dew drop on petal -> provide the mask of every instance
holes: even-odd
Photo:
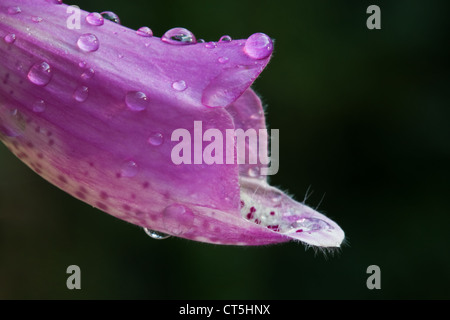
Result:
[[[121,23],[119,18],[118,15],[113,12],[109,11],[106,11],[101,13],[101,16],[105,19],[113,22],[119,24]]]
[[[49,64],[45,62],[40,62],[42,63],[37,63],[31,67],[29,71],[27,76],[30,82],[31,82],[36,85],[41,86],[46,86],[51,80],[53,75],[52,70]]]
[[[244,48],[244,52],[250,57],[254,59],[263,59],[268,57],[273,51],[273,43],[271,39],[266,34],[262,33],[255,33],[247,39]]]
[[[39,100],[35,101],[32,107],[33,112],[37,113],[41,113],[45,111],[46,107],[45,101],[43,100]]]
[[[154,132],[156,133],[152,133],[150,137],[148,139],[148,143],[153,146],[159,146],[163,143],[164,139],[163,134],[159,133],[160,132]]]
[[[136,91],[131,91],[126,94],[125,100],[126,104],[130,110],[135,111],[141,111],[146,110],[146,109],[148,105],[148,99],[145,93]]]
[[[104,18],[100,13],[96,12],[92,12],[87,15],[86,18],[85,17],[87,23],[94,26],[102,26],[104,23]]]
[[[87,64],[86,61],[80,61],[78,65],[79,67],[83,69],[86,68]]]
[[[80,86],[74,91],[73,96],[74,99],[79,102],[85,102],[89,95],[89,88],[85,86]]]
[[[13,15],[21,13],[21,11],[20,7],[16,6],[10,6],[12,7],[8,7],[7,10],[8,14]]]
[[[177,91],[181,91],[179,92],[186,90],[187,86],[185,81],[184,80],[180,80],[180,81],[173,82],[172,84],[172,88]]]
[[[197,43],[205,43],[205,40],[203,39],[199,39],[198,38]]]
[[[146,26],[139,28],[136,32],[137,35],[144,37],[152,37],[153,35],[153,34],[152,30],[148,27],[144,27]]]
[[[121,168],[121,176],[124,177],[131,178],[137,175],[139,168],[137,164],[133,161],[128,161],[124,162]]]
[[[219,42],[223,43],[224,42],[231,42],[232,40],[232,39],[229,35],[225,35],[221,37],[219,41]]]
[[[170,44],[181,45],[185,45],[194,44],[197,42],[195,37],[193,33],[188,30],[184,28],[174,28],[169,30],[163,35],[161,39],[162,41]]]
[[[63,3],[63,0],[47,0],[47,2],[60,5],[61,4]]]
[[[14,43],[16,39],[16,35],[12,33],[11,34],[7,34],[4,38],[4,41],[9,44],[10,44]]]
[[[163,240],[171,237],[169,235],[159,232],[145,228],[144,229],[145,233],[152,238],[158,240]]]
[[[93,68],[90,68],[81,74],[81,78],[84,80],[88,80],[90,79],[94,76],[95,72]]]
[[[99,48],[99,40],[94,34],[88,33],[80,36],[77,42],[77,46],[82,50],[86,52],[93,52],[98,50]]]

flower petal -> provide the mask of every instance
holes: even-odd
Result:
[[[81,30],[71,30],[67,28],[68,7],[51,1],[3,0],[0,6],[0,38],[0,76],[3,81],[0,91],[0,138],[10,150],[42,177],[74,196],[116,217],[146,228],[193,240],[224,244],[257,245],[281,242],[296,238],[311,244],[336,246],[341,236],[339,232],[330,237],[312,225],[326,223],[338,230],[333,223],[287,198],[282,201],[282,209],[277,217],[284,223],[281,232],[270,227],[265,220],[259,224],[245,216],[245,210],[255,207],[262,220],[268,207],[267,196],[257,191],[276,192],[261,179],[251,179],[239,174],[240,167],[245,171],[250,167],[234,164],[175,164],[171,157],[176,141],[172,141],[172,134],[178,129],[183,129],[195,140],[197,133],[196,123],[203,124],[202,130],[214,129],[225,135],[227,129],[265,128],[264,117],[247,121],[249,113],[262,110],[259,98],[248,88],[270,60],[272,44],[267,36],[259,34],[248,45],[245,39],[216,43],[179,45],[167,43],[156,37],[141,37],[134,31],[107,20],[101,27],[85,22],[86,12],[81,12]],[[291,223],[303,224],[313,235],[292,235]],[[262,44],[262,55],[248,46]],[[289,220],[292,215],[299,218],[293,222]],[[202,154],[205,150],[204,144],[198,151]],[[241,207],[242,198],[246,204]]]

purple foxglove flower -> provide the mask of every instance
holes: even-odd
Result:
[[[260,162],[255,164],[219,163],[173,163],[172,154],[180,140],[173,139],[173,133],[180,128],[195,138],[195,123],[202,123],[203,130],[214,129],[225,137],[228,129],[266,129],[261,101],[249,87],[269,62],[273,48],[271,38],[259,32],[246,40],[232,40],[227,36],[216,42],[199,42],[188,29],[174,28],[158,39],[147,26],[134,31],[120,25],[112,13],[97,14],[80,11],[80,24],[77,28],[77,10],[56,0],[2,0],[0,4],[0,140],[20,159],[45,179],[75,197],[116,217],[147,229],[202,242],[236,245],[261,245],[296,240],[318,247],[339,247],[345,236],[337,223],[269,185],[260,170],[265,166]],[[194,144],[193,158],[207,150],[208,143],[202,142],[199,151]],[[224,150],[232,151],[236,160],[236,146],[233,139],[231,144],[223,145]],[[244,149],[251,155],[256,155],[257,149],[247,144]]]

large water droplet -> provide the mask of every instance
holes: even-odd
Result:
[[[73,96],[74,99],[79,102],[85,102],[89,95],[89,88],[85,86],[80,86],[74,91]]]
[[[95,72],[93,68],[90,68],[81,74],[81,78],[84,80],[88,80],[90,79],[94,76]]]
[[[37,113],[41,113],[45,111],[46,107],[45,101],[43,100],[39,100],[35,101],[32,107],[33,112]]]
[[[106,11],[101,13],[101,16],[105,19],[113,22],[119,24],[121,23],[119,18],[118,15],[113,12],[109,11]]]
[[[229,35],[225,35],[221,37],[219,41],[219,42],[223,43],[221,42],[231,42],[232,40],[232,39]]]
[[[41,86],[45,86],[49,83],[52,78],[53,75],[52,70],[49,64],[45,62],[40,62],[42,63],[37,63],[31,67],[31,68],[28,73],[28,77],[29,81],[36,85]]]
[[[93,13],[89,13],[86,17],[86,22],[91,25],[96,26],[100,26],[104,24],[104,18],[100,13],[96,12],[91,12]]]
[[[176,90],[177,91],[184,91],[187,87],[186,82],[184,80],[180,80],[180,81],[173,82],[172,84],[172,88]]]
[[[12,33],[11,34],[7,34],[4,38],[4,41],[9,44],[10,44],[14,43],[16,39],[16,35]]]
[[[144,92],[131,91],[126,94],[125,102],[129,109],[133,111],[142,111],[146,109],[148,105],[148,99]]]
[[[8,14],[13,15],[21,13],[21,11],[20,7],[16,6],[10,6],[12,7],[8,7],[7,10]]]
[[[163,217],[163,221],[164,227],[172,233],[176,235],[180,235],[185,233],[189,231],[192,227],[194,222],[194,214],[187,208],[182,205],[178,204],[172,204],[164,209],[162,217]]]
[[[99,48],[99,40],[94,34],[88,33],[80,36],[77,42],[77,46],[82,50],[86,52],[93,52],[98,50]]]
[[[171,237],[169,235],[159,232],[145,228],[144,229],[145,233],[152,238],[158,240],[163,240]]]
[[[184,28],[174,28],[169,30],[163,35],[161,39],[162,41],[170,44],[181,45],[195,44],[196,43],[196,39],[193,33],[188,30]]]
[[[157,132],[156,132],[152,134],[151,135],[148,139],[148,143],[154,146],[159,146],[163,143],[164,139],[163,135],[161,133]]]
[[[133,161],[130,161],[132,160],[126,162],[122,165],[121,172],[121,176],[131,178],[137,175],[139,168],[137,164]]]
[[[273,51],[273,43],[271,39],[266,34],[262,33],[255,33],[247,39],[245,44],[244,51],[248,56],[254,59],[263,59],[268,57]]]
[[[83,69],[86,68],[87,64],[86,61],[80,61],[78,65],[79,67]]]
[[[140,28],[136,31],[137,35],[144,37],[152,37],[153,35],[153,34],[152,30],[148,27],[144,27],[146,26]]]

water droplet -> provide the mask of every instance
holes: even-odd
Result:
[[[74,99],[79,102],[85,102],[89,95],[89,88],[85,86],[80,86],[74,91],[73,96]]]
[[[92,12],[87,15],[85,19],[88,24],[95,26],[102,26],[104,23],[104,18],[100,13],[96,12]]]
[[[28,77],[29,81],[36,85],[41,86],[46,86],[50,81],[53,75],[52,70],[49,64],[45,62],[41,62],[36,64],[31,67],[28,73]]]
[[[163,240],[171,237],[169,235],[159,232],[145,228],[144,229],[145,233],[152,238],[158,240]]]
[[[163,143],[164,139],[163,135],[161,133],[157,132],[154,132],[148,139],[148,143],[154,146],[159,146]]]
[[[42,18],[37,16],[34,16],[30,19],[35,23],[39,23],[43,21],[43,20]]]
[[[36,100],[32,107],[33,112],[37,113],[41,113],[45,111],[46,105],[44,100]]]
[[[85,61],[80,61],[82,62],[79,62],[78,66],[83,69],[86,68],[87,64]]]
[[[136,31],[137,35],[144,37],[152,37],[153,35],[153,34],[152,30],[148,27],[144,27],[146,26],[140,28]]]
[[[260,175],[259,168],[260,167],[251,167],[248,171],[248,175],[251,177],[258,177]]]
[[[229,35],[225,35],[221,37],[219,41],[220,42],[231,42],[232,40],[232,39]]]
[[[217,44],[214,42],[209,42],[205,44],[205,47],[209,49],[213,49],[217,47]]]
[[[291,228],[299,228],[303,230],[303,232],[313,232],[323,230],[333,229],[333,227],[326,222],[320,219],[314,218],[301,218],[290,225]]]
[[[224,64],[228,62],[229,60],[229,58],[227,57],[220,57],[219,59],[218,57],[218,62],[222,64]]]
[[[47,0],[47,2],[60,5],[61,4],[63,3],[63,0]]]
[[[196,39],[193,33],[188,30],[184,28],[174,28],[169,30],[163,35],[161,39],[162,41],[170,44],[181,45],[195,44],[196,43]]]
[[[113,22],[119,24],[121,23],[119,18],[118,15],[113,12],[109,11],[106,11],[101,13],[101,16],[105,19]]]
[[[125,56],[122,54],[118,54],[118,58],[121,59]]]
[[[122,165],[121,172],[121,176],[124,177],[132,178],[132,177],[136,176],[139,170],[139,168],[135,162],[133,161],[127,161]]]
[[[84,80],[88,80],[90,79],[94,76],[95,72],[93,68],[90,68],[81,74],[81,78]]]
[[[271,39],[266,34],[262,33],[255,33],[247,39],[245,44],[244,51],[248,56],[254,59],[263,59],[268,57],[273,51],[273,43]]]
[[[205,40],[203,39],[199,39],[198,38],[197,43],[205,43]]]
[[[183,234],[187,232],[192,228],[194,221],[194,215],[189,209],[182,205],[178,204],[172,204],[164,209],[162,217],[163,217],[163,221],[164,227],[172,233],[172,234],[179,235]]]
[[[99,43],[98,39],[94,34],[88,33],[80,36],[77,42],[77,46],[82,50],[86,52],[93,52],[98,50],[99,48]]]
[[[173,82],[172,84],[172,88],[178,91],[182,91],[186,90],[187,86],[184,80],[180,80],[180,81]]]
[[[16,6],[11,6],[10,8],[9,6],[7,10],[8,14],[12,15],[21,13],[21,11],[20,7]]]
[[[144,92],[131,91],[126,94],[125,102],[129,109],[133,111],[142,111],[146,109],[148,104],[148,99]]]
[[[7,34],[4,38],[4,41],[9,44],[10,44],[14,43],[16,39],[16,35],[12,33],[11,34]]]

